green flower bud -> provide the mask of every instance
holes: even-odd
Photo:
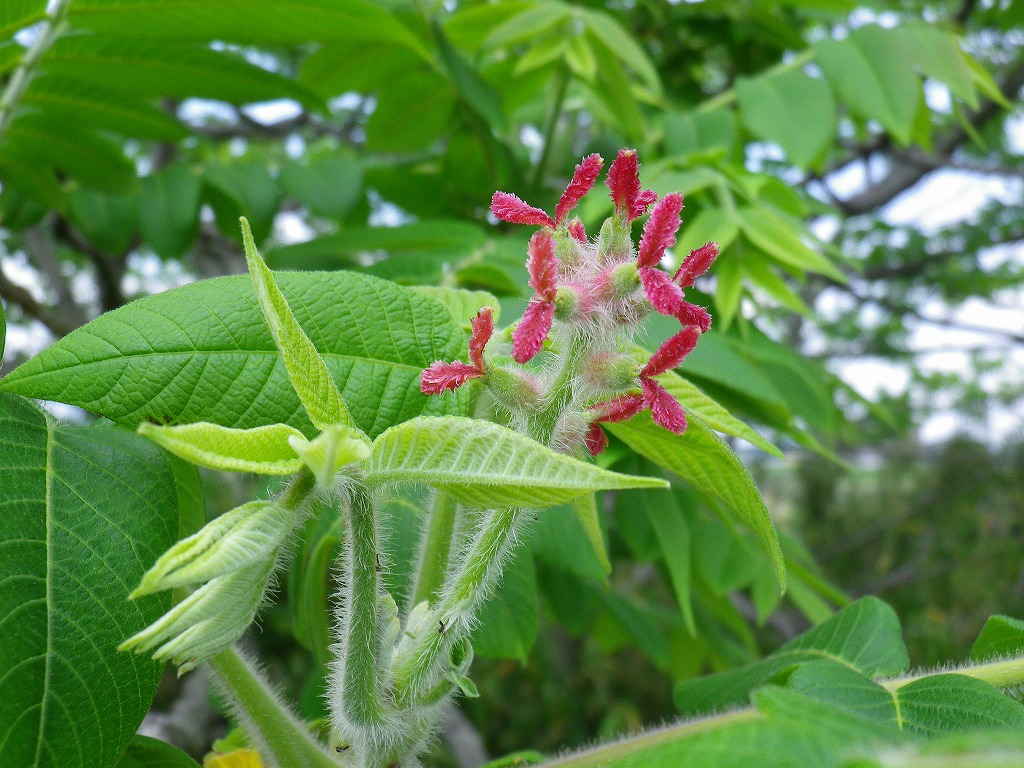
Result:
[[[177,543],[161,556],[144,576],[140,584],[129,597],[134,598],[169,589],[206,582],[258,563],[275,563],[277,551],[294,525],[295,514],[270,501],[254,501],[233,509],[210,522],[195,534]]]
[[[540,405],[541,397],[539,385],[535,378],[527,372],[505,369],[494,365],[489,371],[485,379],[488,389],[497,402],[510,410],[533,409]]]
[[[584,361],[582,367],[582,374],[587,383],[593,388],[603,393],[620,393],[636,387],[639,374],[640,367],[633,355],[612,352],[593,355]]]
[[[572,288],[567,286],[562,286],[557,289],[555,301],[555,317],[561,320],[565,320],[569,319],[574,315],[578,308],[580,303],[580,297],[578,292]]]
[[[634,292],[639,287],[639,277],[636,263],[632,261],[628,261],[615,267],[610,273],[608,283],[613,293],[616,298],[623,298]]]
[[[631,253],[632,246],[630,229],[614,217],[610,217],[602,224],[597,243],[598,259],[602,262],[611,261],[624,258]]]

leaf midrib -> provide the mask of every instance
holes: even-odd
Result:
[[[53,461],[54,429],[49,416],[43,413],[46,436],[45,498],[46,566],[45,576],[46,588],[46,650],[43,685],[43,693],[40,711],[36,751],[33,766],[38,767],[43,753],[45,727],[47,715],[53,658],[52,641],[53,637],[52,554],[52,515],[51,488],[54,477],[53,470]]]

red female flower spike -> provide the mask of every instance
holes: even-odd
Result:
[[[659,269],[651,268],[642,268],[638,270],[638,275],[646,296],[655,310],[664,315],[676,316],[683,301],[683,294],[681,289],[673,283],[667,274]]]
[[[687,429],[687,421],[685,413],[678,402],[662,385],[650,378],[641,378],[644,405],[650,408],[652,417],[656,424],[677,434],[681,434]]]
[[[652,190],[643,190],[638,195],[632,210],[632,218],[635,219],[643,215],[651,205],[655,204],[658,200],[657,194]]]
[[[570,221],[567,228],[570,236],[578,242],[582,244],[587,244],[587,236],[582,220],[575,218]]]
[[[543,347],[543,343],[551,328],[555,307],[553,302],[533,300],[527,307],[523,317],[513,332],[512,339],[513,359],[520,364],[524,364],[533,358]]]
[[[640,412],[644,407],[642,396],[638,394],[629,394],[593,406],[592,410],[602,414],[594,421],[613,423],[628,420]]]
[[[694,281],[708,270],[719,253],[718,243],[710,242],[697,249],[691,251],[687,258],[683,261],[673,277],[673,281],[682,288],[688,288]]]
[[[654,377],[679,366],[684,359],[695,347],[700,336],[700,331],[694,326],[688,326],[664,342],[661,346],[651,357],[640,373],[641,378]]]
[[[631,211],[641,190],[638,172],[639,165],[636,151],[631,149],[621,149],[612,164],[606,179],[606,183],[617,212],[627,213]]]
[[[686,301],[682,301],[675,315],[682,324],[688,326],[696,326],[702,333],[706,332],[710,329],[712,322],[711,316],[704,308]]]
[[[608,439],[606,434],[596,421],[591,424],[585,437],[585,444],[589,452],[592,456],[596,456],[603,452],[608,447]]]
[[[454,390],[470,379],[484,376],[483,372],[475,366],[456,361],[452,363],[436,361],[421,373],[421,392],[426,395],[438,395],[449,389]]]
[[[530,206],[515,195],[498,191],[492,196],[491,209],[492,213],[501,220],[513,223],[548,227],[554,228],[555,224],[554,220],[542,210]]]
[[[658,202],[644,226],[638,253],[637,266],[641,268],[658,266],[666,250],[675,244],[677,232],[681,223],[680,216],[683,206],[683,196],[678,193],[670,193]]]
[[[528,251],[527,268],[529,275],[529,284],[534,290],[539,298],[547,302],[554,302],[557,292],[556,280],[557,264],[554,240],[550,231],[542,230],[535,233],[529,242]]]
[[[469,341],[469,352],[470,360],[480,373],[484,373],[483,351],[494,332],[493,307],[485,306],[478,311],[472,322],[471,329],[471,337]]]
[[[576,166],[572,179],[560,198],[555,210],[555,225],[560,225],[567,214],[571,212],[577,204],[592,188],[603,166],[603,158],[595,153],[586,157]]]

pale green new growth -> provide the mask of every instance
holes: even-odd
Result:
[[[358,430],[340,424],[329,427],[320,435],[310,442],[299,433],[288,437],[288,443],[292,450],[301,457],[301,462],[305,464],[317,479],[317,483],[322,487],[329,487],[342,467],[348,464],[365,460],[370,454],[370,444],[365,435]]]
[[[190,670],[228,648],[241,636],[253,621],[269,583],[275,563],[275,559],[266,559],[214,579],[201,587],[153,624],[121,644],[118,649],[143,653],[158,646],[152,657],[158,661],[173,661],[179,668],[179,675]]]
[[[132,599],[163,590],[205,582],[263,561],[274,561],[278,547],[282,544],[293,525],[295,514],[270,501],[254,501],[235,508],[210,522],[195,534],[179,542],[162,555],[144,576],[139,586],[131,595]]]
[[[342,424],[355,429],[355,425],[344,401],[334,382],[322,357],[295,318],[284,297],[274,280],[273,275],[257,251],[247,220],[243,217],[241,221],[243,240],[247,262],[261,310],[276,344],[283,357],[289,378],[313,424],[322,430],[333,424]]]
[[[614,473],[557,452],[503,426],[486,421],[457,417],[420,417],[391,428],[377,437],[366,465],[366,482],[373,484],[397,482],[424,483],[444,490],[460,503],[485,509],[512,507],[543,508],[567,502],[598,490],[669,486],[663,479]]]
[[[289,443],[292,438],[304,439],[299,431],[284,424],[276,424],[248,429],[234,429],[206,422],[172,426],[159,426],[143,421],[136,431],[172,453],[192,463],[218,470],[273,475],[285,475],[297,473],[303,467],[303,461]]]

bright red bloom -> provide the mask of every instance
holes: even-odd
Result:
[[[550,227],[555,228],[555,222],[548,214],[537,208],[530,206],[513,194],[498,191],[492,196],[491,209],[495,216],[504,221],[512,223]]]
[[[544,341],[550,331],[553,321],[555,306],[553,301],[536,300],[536,296],[527,307],[522,319],[513,331],[512,340],[513,359],[519,364],[523,364],[529,361],[542,349]]]
[[[656,194],[650,190],[642,190],[639,178],[639,164],[636,150],[624,149],[619,152],[609,171],[606,181],[618,215],[624,215],[630,222],[644,214],[649,206],[657,200]]]
[[[592,422],[585,437],[585,444],[589,452],[593,456],[599,455],[608,447],[608,439],[606,434],[597,422]]]
[[[655,423],[677,434],[681,434],[687,429],[687,421],[685,413],[677,400],[660,384],[651,378],[641,377],[641,384],[643,392],[642,400],[645,406],[650,408],[652,417]]]
[[[688,326],[664,342],[651,357],[640,373],[641,378],[657,376],[680,365],[683,360],[695,347],[701,333],[695,326]]]
[[[551,302],[555,300],[557,289],[556,282],[557,264],[554,240],[550,232],[546,230],[541,230],[533,235],[528,246],[528,259],[526,264],[529,275],[529,285],[542,300]]]
[[[560,225],[567,214],[573,210],[577,204],[592,188],[603,166],[603,159],[597,154],[591,154],[582,160],[575,168],[574,174],[569,184],[563,193],[555,209],[555,225]]]
[[[699,248],[691,251],[687,258],[683,261],[673,277],[673,281],[682,288],[690,287],[694,281],[708,270],[719,253],[718,243],[710,242]]]
[[[475,366],[456,361],[451,363],[436,361],[421,373],[421,390],[424,395],[438,395],[449,389],[454,390],[470,379],[482,376],[482,372]]]
[[[656,268],[642,268],[637,271],[646,296],[657,312],[669,316],[676,316],[683,301],[683,293],[681,288],[671,281],[668,274]]]
[[[600,414],[595,423],[605,422],[612,423],[628,420],[640,412],[644,406],[641,394],[627,394],[593,406],[594,410]]]
[[[644,226],[638,253],[637,264],[640,268],[658,266],[666,250],[675,244],[677,232],[681,223],[680,216],[683,205],[683,196],[678,193],[670,193],[658,202]]]
[[[578,242],[582,244],[587,244],[587,236],[582,220],[575,218],[569,222],[567,229],[570,236],[574,238]]]
[[[472,364],[467,364],[457,360],[451,363],[436,361],[421,373],[421,391],[427,395],[438,395],[449,389],[454,390],[470,379],[484,377],[486,373],[483,352],[494,331],[493,310],[490,306],[483,306],[472,321],[469,345],[469,354]]]
[[[711,315],[704,308],[684,300],[681,303],[675,315],[683,325],[698,327],[702,333],[707,331],[711,327],[712,321]]]

